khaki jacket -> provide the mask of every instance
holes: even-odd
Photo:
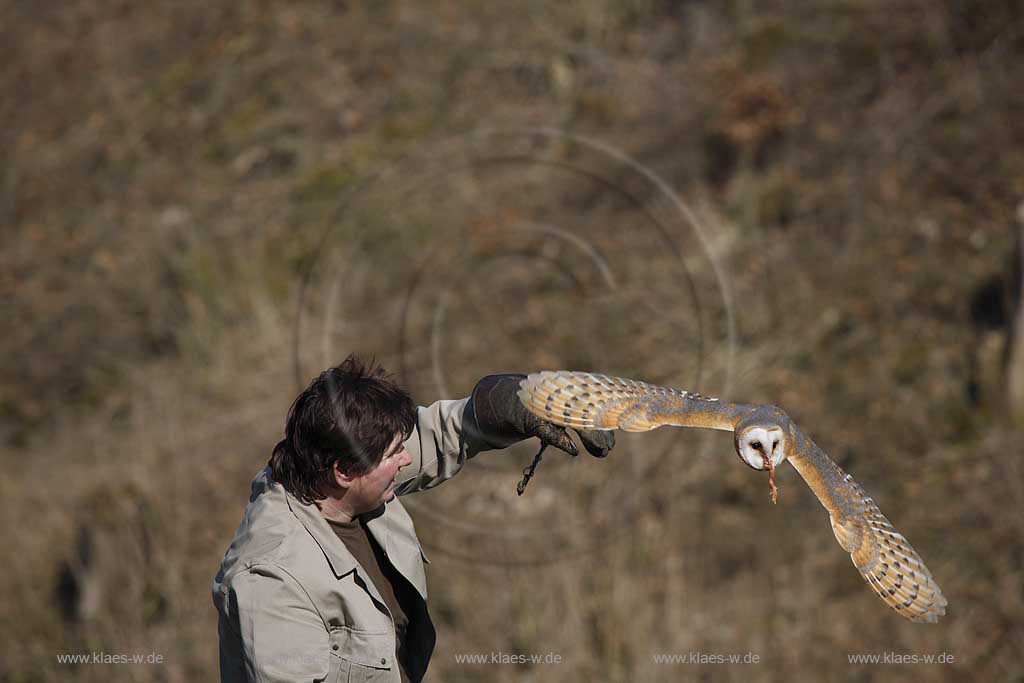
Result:
[[[256,476],[247,509],[213,583],[213,599],[219,615],[220,663],[222,682],[375,681],[399,682],[394,625],[379,593],[315,506],[302,504],[270,478],[269,467]],[[475,423],[470,414],[463,423],[468,400],[442,401],[418,410],[417,426],[406,444],[413,462],[401,471],[398,496],[430,488],[456,475],[467,460],[488,447],[469,427]],[[396,495],[366,526],[398,571],[416,590],[424,602],[411,614],[406,643],[415,662],[408,673],[414,681],[422,677],[434,645],[435,633],[426,611],[427,590],[423,555],[411,518]]]

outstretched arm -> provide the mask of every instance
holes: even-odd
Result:
[[[577,449],[566,429],[536,416],[524,407],[517,397],[520,382],[527,376],[518,374],[484,376],[477,384],[469,398],[455,401],[442,401],[418,409],[416,427],[405,444],[414,462],[401,471],[396,494],[401,495],[431,488],[455,476],[469,459],[484,450],[501,449],[528,438],[537,437],[544,446],[553,446],[575,456]],[[605,457],[615,445],[613,433],[577,428],[580,439],[587,451],[596,457]]]
[[[468,460],[487,447],[465,431],[465,412],[469,398],[458,400],[445,400],[436,402],[427,407],[417,407],[417,423],[405,445],[413,462],[400,471],[396,495],[403,495],[431,488],[455,476]]]

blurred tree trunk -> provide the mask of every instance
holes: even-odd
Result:
[[[1013,420],[1019,424],[1024,424],[1024,296],[1020,296],[1012,326],[1010,341],[1011,346],[1008,357],[1006,381],[1010,413]],[[1022,278],[1024,278],[1024,200],[1018,205],[1017,216],[1022,239],[1018,242],[1019,257],[1022,265]],[[1020,291],[1024,292],[1024,280],[1022,280]]]

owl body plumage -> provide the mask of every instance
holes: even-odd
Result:
[[[549,371],[529,375],[521,384],[519,396],[523,404],[536,415],[555,424],[580,429],[647,431],[662,426],[698,427],[735,432],[738,453],[741,434],[755,428],[758,434],[783,434],[780,460],[788,458],[828,512],[834,535],[872,589],[892,608],[912,622],[934,622],[945,613],[947,602],[923,561],[901,534],[897,532],[862,488],[796,427],[784,412],[771,405],[730,403],[684,391],[633,380],[585,372]],[[759,442],[755,442],[769,470],[768,456]],[[741,454],[749,466],[758,459]]]

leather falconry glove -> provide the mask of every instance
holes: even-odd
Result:
[[[558,426],[542,420],[527,410],[517,396],[520,381],[526,378],[526,374],[498,374],[487,376],[480,380],[475,387],[470,398],[470,405],[480,435],[486,443],[494,448],[503,448],[530,437],[538,437],[544,446],[553,446],[573,456],[578,455],[578,449],[564,427]],[[606,457],[614,446],[615,440],[613,431],[577,430],[581,441],[588,452],[598,458]]]

